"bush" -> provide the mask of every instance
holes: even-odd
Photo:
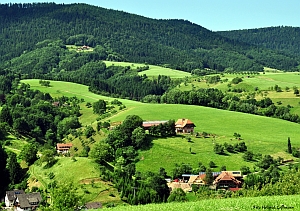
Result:
[[[243,81],[242,78],[236,77],[237,78],[233,78],[232,81],[233,84],[237,84]]]

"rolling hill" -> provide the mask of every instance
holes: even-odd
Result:
[[[252,167],[254,163],[247,163],[242,160],[242,153],[228,153],[226,156],[213,154],[213,144],[226,142],[232,144],[237,143],[233,135],[236,132],[240,134],[248,147],[248,150],[258,153],[265,154],[270,154],[275,157],[281,157],[288,160],[292,156],[285,152],[288,137],[290,137],[294,146],[300,145],[299,136],[297,132],[300,128],[299,124],[277,119],[229,111],[197,106],[170,104],[150,104],[122,99],[118,99],[128,108],[108,118],[111,123],[123,121],[127,115],[135,114],[139,116],[144,120],[163,120],[183,118],[191,119],[196,125],[196,132],[206,132],[215,135],[208,138],[196,138],[192,137],[193,142],[188,143],[184,137],[179,137],[164,139],[158,139],[153,141],[153,145],[151,149],[147,151],[141,151],[139,155],[140,160],[137,164],[137,169],[141,171],[151,170],[156,172],[160,167],[164,167],[169,173],[176,163],[187,162],[195,166],[201,161],[206,165],[212,160],[218,165],[216,171],[222,164],[233,170],[244,165]],[[114,99],[104,96],[100,96],[89,92],[87,87],[82,85],[65,82],[51,82],[52,86],[47,88],[38,85],[38,80],[23,80],[22,82],[29,83],[32,88],[41,90],[55,96],[61,95],[76,96],[84,99],[88,102],[93,102],[102,99],[110,101]],[[91,111],[84,110],[81,119],[85,119],[87,115],[90,118]],[[194,154],[190,155],[189,147],[191,147]],[[94,122],[89,118],[89,124]],[[162,152],[165,156],[161,157]]]
[[[280,69],[288,70],[296,68],[298,64],[298,58],[262,48],[257,49],[257,46],[252,46],[246,43],[232,40],[185,20],[156,20],[124,12],[111,10],[84,4],[73,4],[34,3],[30,4],[0,4],[0,26],[3,30],[0,36],[1,45],[0,54],[0,63],[4,63],[14,58],[27,53],[37,48],[48,46],[53,41],[60,39],[63,44],[82,46],[85,45],[102,48],[102,58],[108,60],[155,64],[191,72],[195,68],[208,68],[220,71],[228,70],[241,71],[261,71],[264,66]],[[57,57],[52,55],[53,59],[44,60],[37,57],[40,68],[53,62],[52,67],[57,68]],[[12,68],[9,62],[6,67]]]
[[[217,33],[227,38],[239,41],[244,42],[258,46],[262,46],[269,49],[281,51],[291,55],[300,56],[300,27],[279,26],[277,27],[271,27],[252,29],[240,30],[224,31],[220,31]]]

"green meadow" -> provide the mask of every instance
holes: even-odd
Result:
[[[137,74],[141,75],[145,74],[149,77],[156,77],[159,75],[166,75],[171,77],[172,78],[183,78],[189,76],[191,76],[191,74],[186,72],[172,69],[158,66],[152,65],[148,65],[149,66],[149,70],[142,71]],[[120,66],[130,66],[132,70],[133,69],[137,69],[138,67],[142,67],[146,66],[146,64],[141,64],[125,62],[120,62],[104,61],[108,67],[109,66],[113,65]]]
[[[218,155],[213,152],[213,147],[215,143],[228,143],[233,144],[238,142],[233,135],[235,132],[241,134],[242,139],[246,144],[249,150],[255,153],[267,154],[288,159],[292,157],[284,151],[287,149],[287,138],[290,137],[293,146],[300,147],[300,135],[298,132],[300,129],[300,124],[290,122],[278,119],[259,116],[199,106],[163,104],[148,104],[128,100],[120,99],[126,106],[126,109],[108,118],[111,123],[123,121],[127,115],[137,114],[144,120],[165,120],[183,118],[187,118],[193,121],[196,126],[196,132],[205,132],[213,135],[207,138],[196,138],[192,135],[192,142],[187,142],[184,136],[180,136],[171,138],[154,140],[152,148],[146,151],[140,151],[139,156],[140,161],[137,164],[137,169],[141,171],[149,170],[154,171],[158,171],[159,167],[164,167],[169,173],[176,163],[189,163],[195,167],[201,162],[206,165],[212,160],[217,164],[216,171],[220,166],[225,165],[228,170],[235,170],[244,165],[252,167],[253,163],[246,163],[241,159],[242,153]],[[45,91],[58,96],[58,89],[60,95],[65,94],[69,96],[75,95],[88,101],[93,102],[99,99],[113,100],[112,98],[96,95],[89,92],[86,86],[65,82],[51,81],[51,87],[48,88],[39,86],[38,80],[24,80],[23,82],[29,83],[31,87]],[[95,121],[96,116],[86,109],[82,109],[82,119],[91,122]],[[193,154],[189,151],[190,147]],[[95,140],[102,139],[100,137]]]
[[[29,186],[42,186],[44,187],[51,182],[55,180],[62,184],[67,184],[72,183],[78,190],[78,194],[83,196],[84,201],[98,201],[100,200],[104,203],[108,203],[112,202],[117,204],[122,203],[120,199],[119,195],[116,189],[114,189],[111,183],[101,181],[99,177],[100,175],[98,164],[88,158],[78,157],[77,156],[75,160],[69,157],[65,157],[63,158],[59,158],[56,164],[50,168],[44,168],[43,165],[39,165],[35,164],[31,166],[29,170],[30,174],[29,182]]]
[[[239,211],[262,210],[285,210],[300,211],[300,195],[293,195],[291,196],[281,196],[259,197],[236,198],[220,199],[215,199],[203,200],[195,202],[177,203],[153,204],[134,206],[119,206],[115,208],[110,208],[110,210],[117,211],[154,211],[158,210],[163,211],[181,211],[185,210],[194,211],[212,211],[219,210],[230,211],[235,210]]]
[[[183,91],[187,91],[193,88],[216,88],[221,90],[224,92],[228,91],[229,88],[233,89],[241,89],[245,90],[249,92],[255,93],[255,98],[259,100],[264,97],[268,97],[272,99],[275,104],[284,106],[291,105],[292,107],[292,113],[300,115],[300,97],[295,95],[293,88],[294,87],[300,88],[300,74],[292,72],[281,72],[277,73],[269,72],[264,73],[266,74],[255,75],[251,75],[248,78],[247,75],[235,74],[224,74],[221,78],[221,82],[214,84],[207,84],[204,76],[199,82],[197,78],[190,78],[188,83],[183,83],[176,87]],[[235,85],[233,84],[228,88],[228,85],[234,77],[239,77],[244,80],[240,83]],[[282,90],[282,92],[277,92],[272,90],[271,87],[275,87],[273,86],[278,85]],[[240,96],[246,95],[248,93],[244,93]],[[223,81],[228,80],[227,83]],[[259,89],[256,91],[254,90]]]

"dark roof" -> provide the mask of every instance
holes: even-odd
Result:
[[[24,194],[26,193],[22,190],[14,190],[10,191],[6,191],[6,194],[9,201],[13,201],[16,197],[17,194]]]
[[[95,209],[102,208],[102,203],[98,202],[90,202],[85,205],[87,209]]]
[[[37,193],[30,193],[17,195],[17,199],[19,203],[18,203],[21,208],[26,208],[35,207],[39,205],[39,204],[42,200],[42,198],[39,192],[35,192]]]

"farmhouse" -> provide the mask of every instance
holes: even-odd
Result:
[[[15,190],[11,191],[6,191],[5,199],[5,203],[6,207],[12,207],[14,205],[16,198],[18,194],[24,194],[26,193],[22,190]]]
[[[57,147],[56,145],[57,151],[59,153],[64,153],[62,154],[67,153],[68,153],[71,147],[72,147],[72,143],[65,143],[67,144],[61,143],[57,143]]]
[[[6,207],[14,207],[14,210],[19,211],[27,211],[36,210],[42,200],[42,198],[39,192],[31,193],[27,193],[27,194],[22,190],[16,190],[12,191],[7,191],[6,194],[5,199],[5,203]]]
[[[158,126],[160,124],[164,124],[168,122],[169,121],[164,120],[162,121],[144,121],[143,124],[143,128],[146,130],[150,130],[148,129],[152,126]]]
[[[191,184],[200,185],[204,185],[206,184],[204,180],[204,179],[206,175],[204,174],[200,175],[194,175],[190,176],[188,183],[188,184],[193,185]]]
[[[242,175],[240,171],[222,171],[222,173],[214,180],[213,185],[215,185],[217,189],[223,189],[240,188],[242,184],[242,183],[239,179],[243,178],[242,177]]]
[[[176,123],[175,124],[176,133],[190,133],[194,132],[194,127],[196,127],[194,123],[191,120],[187,119],[182,118],[184,119],[178,119]]]

